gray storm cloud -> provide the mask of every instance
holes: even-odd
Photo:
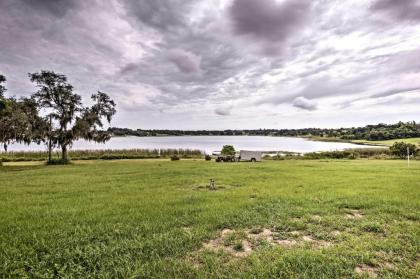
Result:
[[[0,0],[0,73],[7,77],[8,94],[20,97],[34,92],[35,88],[27,79],[27,73],[42,70],[52,70],[67,75],[79,94],[88,97],[93,87],[111,94],[120,108],[114,124],[133,127],[192,128],[209,128],[260,127],[260,122],[269,127],[278,123],[308,124],[305,110],[312,110],[310,120],[324,122],[323,113],[336,113],[343,116],[342,110],[359,109],[358,115],[362,119],[399,119],[402,111],[412,120],[418,115],[418,105],[414,108],[420,84],[420,48],[418,44],[420,25],[419,1],[365,0],[240,0],[215,1],[195,0],[105,0],[101,1],[65,0]],[[388,95],[393,105],[381,103],[380,114],[376,115],[375,99],[380,100]],[[285,121],[280,121],[273,116],[280,108]],[[231,115],[233,106],[235,110],[234,117],[221,117]]]
[[[374,11],[383,12],[397,19],[404,21],[420,21],[420,1],[416,0],[378,0],[370,7]]]
[[[168,60],[175,64],[180,71],[184,73],[190,73],[199,72],[200,68],[201,58],[193,53],[179,49],[172,49],[167,52],[167,56]]]
[[[253,0],[235,0],[230,9],[230,13],[233,21],[235,33],[242,35],[249,35],[255,38],[271,42],[280,42],[285,40],[290,35],[299,28],[304,21],[310,8],[310,2],[305,0],[297,1],[289,0],[279,3],[274,0],[261,0],[257,1]]]
[[[219,107],[221,108],[216,108],[214,112],[215,112],[216,115],[223,116],[227,116],[231,114],[231,111],[232,107]]]
[[[312,111],[317,109],[317,105],[316,102],[313,101],[306,98],[302,96],[298,96],[300,97],[295,98],[292,103],[294,107],[296,107],[305,110]]]

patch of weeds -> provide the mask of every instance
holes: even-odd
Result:
[[[375,222],[371,222],[369,223],[365,223],[362,225],[362,229],[367,232],[380,233],[384,233],[384,231],[380,224],[379,224]]]
[[[243,251],[244,249],[244,247],[242,241],[236,241],[233,246],[233,249],[236,251]]]

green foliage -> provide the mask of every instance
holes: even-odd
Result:
[[[54,121],[49,129],[48,138],[56,146],[61,148],[63,161],[67,161],[67,152],[68,146],[78,139],[84,139],[97,142],[105,142],[110,139],[111,135],[108,131],[101,130],[103,126],[102,118],[104,118],[110,123],[112,116],[116,113],[114,101],[110,99],[108,95],[102,92],[98,92],[90,96],[95,104],[91,107],[83,107],[80,95],[73,93],[73,86],[67,82],[66,76],[49,71],[42,71],[38,73],[29,74],[30,80],[37,85],[38,90],[33,96],[40,107],[52,111],[48,116]]]
[[[291,161],[264,161],[260,164],[223,164],[209,163],[202,160],[182,160],[175,163],[167,160],[94,161],[78,161],[69,166],[46,167],[42,164],[6,164],[0,170],[0,277],[15,278],[359,278],[355,271],[356,266],[374,264],[378,278],[416,278],[418,274],[418,253],[420,212],[419,199],[420,179],[420,162],[416,161],[408,168],[400,161],[369,160]],[[234,257],[228,252],[217,252],[204,248],[203,244],[218,238],[225,227],[239,232],[254,228],[268,228],[274,232],[274,240],[293,239],[298,243],[289,247],[253,242],[250,256]],[[216,191],[197,191],[196,185],[207,185],[210,178],[214,178],[218,185],[231,185]],[[352,209],[359,209],[364,215],[359,219],[350,219],[345,216]],[[315,241],[302,243],[303,235],[313,236]],[[318,247],[317,240],[327,241],[332,246]],[[313,221],[313,215],[319,215],[322,221]],[[302,235],[294,236],[292,231],[299,231]],[[233,239],[233,244],[243,236]]]
[[[391,154],[400,158],[407,158],[407,155],[410,154],[410,156],[416,156],[416,155],[418,152],[418,150],[416,146],[410,143],[400,142],[395,142],[390,148]]]
[[[362,225],[362,229],[367,232],[379,233],[383,233],[384,231],[379,223],[375,222],[370,222]]]
[[[211,161],[212,158],[211,155],[207,154],[205,156],[205,160],[207,161]]]
[[[392,159],[393,157],[389,149],[385,148],[361,148],[359,149],[352,149],[341,151],[334,151],[314,152],[306,153],[302,155],[293,153],[288,153],[284,155],[272,156],[265,156],[264,159],[269,160],[285,160],[290,159],[297,160],[304,159],[308,160],[331,159],[361,159],[359,158],[368,159]]]
[[[5,105],[4,109],[0,112],[0,143],[2,143],[5,150],[7,150],[7,145],[14,142],[29,144],[32,142],[40,143],[44,140],[47,124],[44,119],[39,116],[37,104],[33,99],[25,98],[18,100],[14,98],[5,98],[4,101]]]
[[[0,74],[0,98],[3,97],[4,97],[4,93],[6,90],[5,86],[2,84],[6,82],[6,77],[4,75]]]
[[[224,155],[229,155],[234,156],[235,154],[235,148],[231,145],[224,145],[221,151],[221,154]]]

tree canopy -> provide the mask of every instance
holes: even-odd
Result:
[[[221,154],[224,155],[229,155],[234,156],[235,154],[235,148],[231,145],[224,145],[221,151]]]
[[[99,142],[104,142],[110,139],[111,135],[108,131],[100,129],[104,127],[103,119],[110,123],[114,114],[116,113],[115,102],[105,93],[99,91],[91,96],[94,103],[91,107],[83,107],[81,96],[73,92],[73,86],[68,83],[66,76],[50,71],[42,71],[38,73],[29,74],[30,80],[37,85],[38,91],[32,96],[39,106],[47,112],[47,118],[51,119],[51,125],[49,128],[48,136],[52,143],[60,148],[62,152],[62,162],[68,161],[67,154],[67,150],[75,140],[82,139]]]
[[[7,98],[3,95],[6,90],[5,86],[0,85],[0,142],[3,146],[4,150],[7,151],[7,146],[14,142],[29,144],[32,142],[42,143],[45,135],[46,123],[38,114],[38,108],[37,104],[33,98],[25,98],[17,99],[13,97]],[[0,84],[6,81],[6,78],[2,75],[0,75]]]
[[[4,93],[6,90],[5,86],[3,84],[6,80],[5,76],[4,76],[0,74],[0,112],[5,109],[6,103],[6,101],[4,97]]]

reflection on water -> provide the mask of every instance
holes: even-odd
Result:
[[[71,149],[76,150],[109,149],[132,149],[136,148],[143,149],[158,149],[171,148],[198,149],[209,153],[221,150],[222,146],[226,144],[231,144],[238,150],[275,151],[284,151],[305,153],[308,152],[323,151],[342,150],[352,148],[363,148],[368,146],[337,142],[320,142],[307,140],[302,138],[282,137],[256,136],[170,136],[166,137],[116,137],[104,144],[100,144],[83,140],[75,142]],[[46,150],[46,146],[33,144],[27,146],[20,144],[16,144],[9,146],[9,151],[35,151]]]

